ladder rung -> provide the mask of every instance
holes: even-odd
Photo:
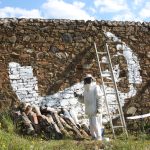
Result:
[[[111,76],[111,72],[107,71],[106,73],[106,71],[102,71],[102,76],[105,77],[110,77]]]
[[[108,83],[114,84],[114,82],[105,82],[103,83],[110,84]]]
[[[110,103],[112,104],[107,104],[110,105],[118,105],[118,103]]]
[[[113,126],[113,128],[124,128],[124,126]]]
[[[97,53],[102,55],[107,54],[107,52],[97,52]]]
[[[111,75],[106,74],[102,74],[102,77],[111,77]]]
[[[109,74],[102,74],[102,77],[111,77],[111,75]]]
[[[101,64],[109,64],[109,62],[106,62],[102,61],[104,62],[100,61]]]
[[[108,44],[122,44],[122,42],[120,41],[114,41],[116,42],[112,41],[107,41]]]
[[[115,117],[117,117],[121,116],[121,114],[115,114]]]
[[[113,120],[114,118],[113,119],[114,115],[116,119],[117,118],[121,116],[121,114],[110,114],[107,113],[103,115],[110,115]],[[108,106],[110,105],[109,103]]]
[[[116,94],[116,92],[107,92],[109,93],[105,93],[108,94]]]
[[[108,71],[102,71],[102,73],[109,73],[110,74],[112,72]]]

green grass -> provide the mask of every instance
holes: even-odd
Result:
[[[136,137],[132,135],[130,135],[128,139],[124,140],[123,139],[119,139],[112,141],[112,146],[113,144],[112,150],[150,150],[150,137],[147,136],[149,135],[142,134],[140,135],[137,137]]]
[[[39,150],[55,150],[60,149],[64,150],[66,149],[70,150],[76,149],[80,146],[75,145],[73,141],[66,140],[64,141],[43,141],[43,140],[39,138],[37,139],[26,137],[27,138],[21,137],[15,134],[11,134],[1,131],[0,132],[0,143],[1,147],[0,149],[5,150],[9,149],[12,150],[28,150],[32,149]],[[71,146],[74,145],[73,147]]]
[[[117,140],[112,140],[109,142],[103,142],[103,143],[95,141],[88,140],[84,140],[80,141],[68,139],[60,140],[52,140],[46,141],[42,139],[39,137],[35,138],[28,136],[23,136],[19,135],[14,131],[14,127],[9,115],[4,114],[6,115],[1,115],[0,120],[0,150],[98,150],[100,147],[105,149],[106,150],[150,150],[150,136],[146,135],[142,133],[140,135],[136,136],[130,135],[128,139],[126,139],[120,136]]]

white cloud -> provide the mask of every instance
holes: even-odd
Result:
[[[74,1],[73,4],[75,6],[82,9],[85,5],[85,3],[78,1]]]
[[[82,20],[80,19],[87,20],[94,20],[94,17],[90,16],[83,8],[84,8],[85,4],[82,2],[77,1],[72,3],[73,4],[65,2],[62,0],[47,0],[47,2],[43,4],[43,10],[44,18],[48,18],[63,19],[77,19]]]
[[[92,7],[89,7],[89,9],[92,13],[96,13],[96,9]]]
[[[136,5],[141,5],[142,2],[144,2],[144,0],[133,0],[135,6]]]
[[[150,2],[147,2],[145,5],[144,9],[143,7],[142,9],[139,13],[140,17],[145,18],[150,18]]]
[[[0,18],[4,18],[9,17],[7,18],[11,17],[10,18],[12,17],[25,18],[41,18],[41,15],[39,10],[37,9],[28,10],[19,8],[7,7],[3,7],[5,8],[1,8],[0,11]]]
[[[142,21],[141,18],[138,17],[133,14],[132,12],[128,11],[126,12],[122,12],[122,13],[117,15],[112,18],[112,20],[121,21]]]
[[[128,8],[127,4],[125,0],[95,0],[94,3],[95,7],[99,8],[100,10],[100,12],[118,12],[123,10],[127,10]]]

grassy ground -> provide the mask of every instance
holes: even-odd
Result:
[[[123,139],[125,138],[120,137],[116,140],[111,140],[110,142],[106,142],[104,141],[103,143],[95,141],[89,140],[84,140],[80,141],[68,139],[60,140],[52,140],[46,141],[38,137],[38,138],[29,137],[29,136],[24,137],[19,135],[14,132],[14,127],[10,118],[8,115],[4,115],[6,116],[0,118],[0,150],[97,150],[101,148],[101,149],[110,150],[150,150],[150,136],[141,133],[140,135],[136,136],[130,135],[128,139]]]

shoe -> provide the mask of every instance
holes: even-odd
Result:
[[[96,140],[96,137],[92,137],[91,140]]]
[[[102,139],[105,141],[108,142],[110,141],[110,138],[106,137]]]
[[[102,141],[102,138],[99,137],[95,139],[98,141]]]

